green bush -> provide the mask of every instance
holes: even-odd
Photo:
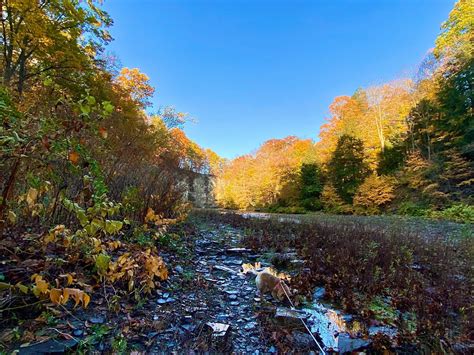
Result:
[[[414,216],[418,217],[427,216],[429,213],[429,209],[426,205],[409,201],[405,201],[401,203],[400,204],[397,210],[398,214],[410,216]]]
[[[451,220],[462,223],[474,223],[474,206],[464,204],[456,204],[452,206],[441,211],[432,211],[430,215],[431,217],[435,218]]]
[[[301,201],[301,206],[305,209],[311,211],[318,211],[322,209],[323,207],[321,200],[318,198],[306,198]]]

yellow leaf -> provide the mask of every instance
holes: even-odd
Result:
[[[35,284],[36,284],[35,289],[38,294],[39,295],[47,293],[49,288],[49,283],[44,280],[43,280],[41,275],[36,274],[32,276],[34,276]]]
[[[57,288],[52,288],[49,295],[51,301],[56,304],[63,304],[64,300],[63,298],[63,294],[62,290]]]
[[[70,285],[73,283],[73,279],[74,280],[72,275],[68,273],[67,274],[63,274],[59,275],[60,277],[68,279],[67,280],[66,282],[68,287]]]
[[[47,293],[49,286],[48,282],[47,282],[43,280],[40,280],[36,282],[37,286],[36,286],[40,293]]]
[[[65,288],[63,292],[63,294],[65,301],[63,302],[66,302],[69,298],[70,296],[75,302],[75,306],[76,306],[80,303],[82,304],[84,308],[86,308],[90,301],[90,296],[85,293],[84,291],[77,289],[69,288]]]
[[[10,223],[11,224],[16,224],[17,218],[16,214],[14,212],[10,210],[8,213],[8,220]]]
[[[87,308],[88,305],[90,301],[90,296],[88,294],[84,293],[83,296],[83,307],[86,308]]]
[[[30,208],[35,204],[38,196],[38,190],[37,190],[34,188],[30,188],[28,191],[26,198],[27,203]]]

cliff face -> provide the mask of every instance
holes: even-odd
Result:
[[[186,200],[192,203],[194,207],[201,208],[207,208],[216,207],[214,195],[215,177],[211,175],[195,173],[188,175],[186,183],[186,191],[185,196]]]

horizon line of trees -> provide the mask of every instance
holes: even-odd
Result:
[[[359,89],[351,96],[340,96],[335,98],[329,108],[331,115],[321,128],[318,143],[293,137],[265,142],[254,154],[237,158],[225,165],[217,180],[216,199],[222,207],[245,209],[265,209],[294,212],[323,209],[330,212],[372,214],[384,212],[392,212],[405,214],[442,216],[441,210],[447,210],[452,218],[474,220],[474,178],[473,55],[474,31],[469,9],[473,7],[467,0],[459,0],[443,24],[434,49],[421,64],[416,77],[399,79],[379,85]],[[294,145],[300,145],[300,150],[295,149]]]

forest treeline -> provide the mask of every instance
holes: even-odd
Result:
[[[151,102],[154,92],[148,77],[137,69],[118,68],[116,59],[105,52],[106,45],[111,39],[108,29],[113,20],[94,1],[56,0],[2,0],[1,55],[2,84],[0,88],[0,113],[2,120],[0,128],[0,218],[3,224],[32,223],[48,226],[71,218],[70,213],[61,201],[67,199],[85,208],[112,201],[123,204],[122,217],[141,222],[150,208],[161,217],[178,217],[186,208],[182,196],[185,189],[184,180],[187,173],[206,172],[219,160],[215,153],[203,149],[189,139],[181,129],[187,116],[171,107],[152,108]]]
[[[216,195],[218,202],[226,208],[257,209],[284,212],[304,212],[310,210],[322,210],[334,213],[378,214],[385,212],[422,216],[442,217],[462,221],[474,221],[474,183],[473,54],[474,32],[472,18],[472,3],[461,0],[456,3],[447,20],[443,23],[434,47],[420,65],[416,76],[356,90],[351,96],[337,96],[329,106],[330,116],[320,130],[319,139],[316,143],[292,137],[267,141],[255,153],[239,157],[225,164],[217,180]]]

